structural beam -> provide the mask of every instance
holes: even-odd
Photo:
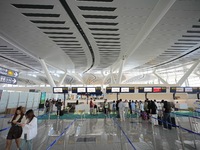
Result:
[[[198,61],[194,63],[191,67],[183,76],[177,83],[180,87],[186,80],[190,75],[196,68],[199,64],[200,60],[198,60]]]
[[[58,86],[61,86],[63,83],[68,73],[66,72],[61,79],[58,84]]]
[[[122,58],[120,66],[117,80],[117,84],[120,84],[121,83],[122,73],[124,65],[125,57],[123,57],[123,60]]]
[[[40,62],[42,67],[45,72],[47,79],[51,87],[56,87],[56,85],[51,75],[50,74],[45,62],[43,59],[40,59]]]
[[[168,85],[168,82],[166,81],[155,72],[155,71],[154,69],[153,73],[162,83]]]

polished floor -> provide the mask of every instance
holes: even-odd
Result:
[[[147,121],[135,118],[130,118],[123,122],[116,119],[108,118],[103,119],[84,119],[70,120],[62,119],[46,120],[42,120],[38,119],[38,134],[33,143],[33,150],[47,150],[45,149],[59,150],[120,150],[179,150],[183,149],[188,150],[193,150],[195,149],[200,150],[200,136],[191,134],[183,131],[176,128],[172,128],[172,130],[164,130],[162,126],[152,126],[152,124]],[[0,132],[1,139],[0,142],[0,149],[4,149],[5,145],[6,137],[8,130]],[[9,118],[0,118],[0,125],[1,129],[8,127],[7,120],[8,122]],[[12,146],[12,150],[16,150],[16,146],[13,140]]]

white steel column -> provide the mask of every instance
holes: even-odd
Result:
[[[50,74],[45,62],[43,59],[40,59],[40,62],[44,70],[48,81],[51,87],[56,87],[56,85],[51,75]]]
[[[177,83],[177,84],[181,86],[189,76],[195,69],[199,64],[200,60],[198,60],[198,61],[194,63],[191,67],[183,76]]]
[[[113,71],[111,67],[110,72],[111,78],[110,76],[111,80],[111,84],[113,84]]]
[[[66,72],[59,82],[58,85],[59,86],[61,86],[62,85],[64,80],[66,77],[68,73]]]
[[[122,58],[120,66],[117,80],[117,84],[120,84],[121,83],[122,73],[124,65],[125,58],[123,56],[123,60]]]
[[[168,82],[166,81],[155,72],[155,71],[154,69],[153,73],[162,83],[168,85]]]

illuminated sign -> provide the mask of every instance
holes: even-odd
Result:
[[[19,74],[17,71],[13,71],[13,70],[2,67],[0,67],[0,74],[3,75],[13,77],[18,77],[19,75]]]
[[[14,84],[17,84],[17,79],[13,77],[3,76],[5,75],[0,75],[0,83]]]

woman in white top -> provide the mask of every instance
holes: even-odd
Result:
[[[27,117],[23,118],[23,119],[21,124],[20,124],[23,128],[23,130],[21,138],[20,150],[25,150],[24,148],[26,143],[28,146],[28,150],[32,150],[33,149],[32,146],[33,148],[32,140],[35,136],[36,138],[37,132],[37,118],[36,118],[32,109],[31,109],[27,111],[25,115]]]

